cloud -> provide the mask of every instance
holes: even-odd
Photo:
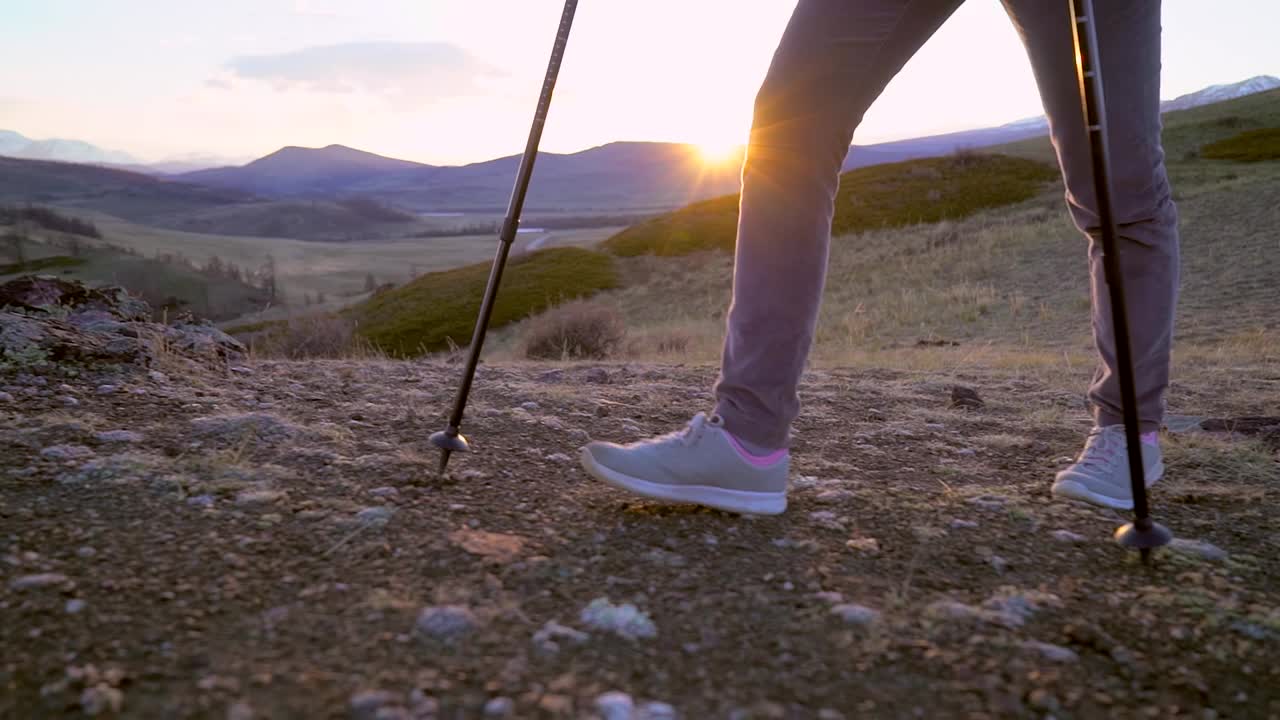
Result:
[[[243,79],[267,81],[278,89],[295,89],[339,93],[370,93],[401,101],[412,99],[423,104],[444,98],[476,94],[485,78],[503,77],[504,72],[485,63],[458,47],[447,43],[417,43],[366,42],[312,47],[280,54],[240,56],[231,60],[226,66],[232,74]]]

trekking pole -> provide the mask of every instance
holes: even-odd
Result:
[[[1097,38],[1092,0],[1068,0],[1071,15],[1077,74],[1084,119],[1090,142],[1094,185],[1101,230],[1104,269],[1110,297],[1131,487],[1134,500],[1134,521],[1116,529],[1115,540],[1121,545],[1139,550],[1144,563],[1149,561],[1151,550],[1169,543],[1172,539],[1171,531],[1151,519],[1147,497],[1127,312],[1113,215],[1106,114],[1101,74],[1097,54]]]
[[[496,295],[511,246],[515,238],[546,118],[577,4],[577,0],[566,0],[524,153],[519,166],[506,217],[501,229],[498,248],[493,262],[470,345],[469,356],[447,428],[430,436],[430,441],[442,451],[439,472],[443,474],[452,453],[469,450],[468,440],[460,433],[460,427],[494,305]]]

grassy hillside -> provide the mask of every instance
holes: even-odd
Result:
[[[967,217],[981,210],[1024,201],[1036,195],[1056,175],[1052,168],[1044,163],[1008,156],[962,153],[945,157],[914,160],[858,169],[841,175],[832,233],[839,235],[886,227],[897,227]],[[625,230],[606,241],[602,247],[618,255],[628,257],[645,254],[675,256],[705,250],[732,250],[735,239],[738,205],[737,194],[700,203]]]
[[[490,263],[480,263],[443,272],[428,274],[404,286],[383,292],[348,310],[346,314],[356,322],[357,333],[385,353],[397,357],[409,357],[448,347],[450,343],[460,346],[468,345],[490,269]],[[494,328],[528,317],[559,303],[617,287],[619,283],[612,259],[606,255],[578,248],[555,248],[513,258],[508,264],[491,322]]]
[[[1246,131],[1237,135],[1205,145],[1202,149],[1202,156],[1209,159],[1218,159],[1251,162],[1280,159],[1280,126]]]

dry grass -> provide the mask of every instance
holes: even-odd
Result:
[[[269,326],[259,332],[242,338],[255,358],[296,359],[381,359],[385,356],[372,343],[355,333],[356,322],[349,317],[324,314],[314,314],[295,317]]]
[[[614,307],[594,302],[571,302],[535,317],[529,325],[524,338],[524,353],[527,358],[563,360],[608,358],[617,352],[626,337],[626,328]]]

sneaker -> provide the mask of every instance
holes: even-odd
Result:
[[[1085,501],[1095,505],[1121,510],[1132,510],[1133,504],[1124,425],[1111,425],[1103,427],[1096,427],[1091,431],[1084,447],[1074,464],[1058,473],[1051,490],[1055,496]],[[1145,482],[1149,488],[1164,474],[1160,446],[1145,438],[1141,441]]]
[[[764,458],[756,458],[746,453],[725,429],[722,418],[698,413],[684,430],[623,446],[604,442],[593,442],[581,449],[581,461],[587,472],[603,482],[644,497],[665,502],[698,504],[736,513],[769,515],[782,513],[786,507],[786,485],[790,455],[784,449]]]

